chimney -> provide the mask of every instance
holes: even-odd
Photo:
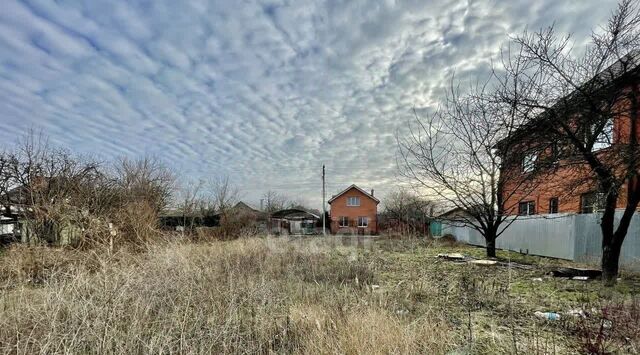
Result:
[[[374,189],[371,189],[371,196],[374,196]]]

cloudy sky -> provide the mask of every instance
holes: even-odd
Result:
[[[488,1],[371,0],[209,1],[154,0],[28,1],[2,0],[0,7],[0,143],[5,147],[30,128],[41,130],[56,144],[78,153],[112,157],[152,155],[160,158],[188,180],[227,175],[242,188],[245,200],[255,203],[268,188],[319,207],[322,163],[326,163],[329,195],[353,183],[383,195],[397,183],[395,132],[405,126],[412,107],[434,107],[454,70],[458,78],[471,80],[482,75],[510,34],[518,34],[526,27],[536,30],[555,21],[560,30],[575,33],[576,41],[584,41],[591,29],[603,23],[617,3],[612,0],[532,0]]]

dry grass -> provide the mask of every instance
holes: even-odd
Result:
[[[457,250],[458,246],[442,246],[411,240],[365,242],[352,239],[354,245],[335,239],[297,239],[251,238],[225,242],[201,243],[155,243],[145,252],[95,250],[84,251],[43,248],[15,247],[0,254],[0,350],[4,353],[28,354],[39,353],[336,353],[361,354],[470,352],[475,353],[565,353],[578,351],[581,341],[571,324],[538,321],[530,314],[539,307],[568,307],[577,304],[564,290],[540,298],[540,294],[562,288],[552,280],[545,282],[544,292],[527,286],[531,277],[541,272],[481,268],[444,262],[431,257],[444,249]],[[609,300],[632,298],[636,286],[624,284]],[[469,248],[462,248],[465,253],[482,252]],[[558,301],[544,301],[556,296]]]

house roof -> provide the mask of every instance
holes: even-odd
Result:
[[[359,191],[371,199],[378,203],[381,201],[372,195],[354,184],[353,184],[348,187],[339,193],[333,196],[328,202],[330,204],[336,199],[347,192],[352,189],[355,189]]]
[[[289,209],[280,210],[275,212],[271,215],[272,218],[295,219],[306,218],[315,219],[319,219],[319,216],[306,210],[298,208],[293,208]]]
[[[234,205],[233,209],[240,209],[249,211],[254,212],[260,212],[260,211],[250,206],[246,203],[242,201],[240,201]]]
[[[594,90],[601,93],[618,85],[626,78],[640,75],[640,51],[632,51],[621,58],[580,86],[582,88],[592,85]],[[548,110],[541,113],[519,127],[507,137],[503,139],[496,144],[496,148],[501,149],[506,144],[529,134],[531,130],[535,130],[538,125],[550,114]],[[574,107],[578,107],[583,98],[580,93],[578,88],[569,94],[557,100],[550,110],[557,109],[562,105]]]
[[[185,213],[182,209],[178,208],[171,209],[167,209],[161,212],[160,217],[181,217],[185,216],[194,217],[198,216],[201,217],[208,215],[207,213],[204,213],[200,210],[189,211]],[[241,211],[255,213],[260,213],[260,211],[256,209],[241,201],[234,205],[231,209],[233,211]],[[213,216],[217,216],[221,214],[218,212],[209,215]]]
[[[173,208],[175,209],[167,209],[160,212],[159,215],[160,218],[174,218],[190,217],[188,218],[197,217],[205,217],[205,213],[204,215],[201,210],[197,209],[196,209],[189,211],[185,211],[181,209],[177,208]]]
[[[462,207],[456,207],[442,213],[437,216],[439,218],[445,218],[450,216],[451,215],[458,213],[458,212],[467,213],[466,209]]]

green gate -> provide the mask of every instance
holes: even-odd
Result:
[[[442,236],[442,225],[441,221],[434,221],[436,220],[432,221],[431,220],[430,227],[431,236],[438,237],[438,236]]]

